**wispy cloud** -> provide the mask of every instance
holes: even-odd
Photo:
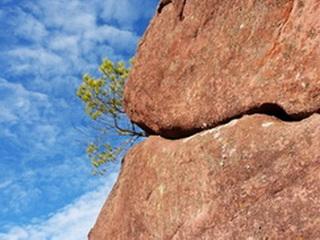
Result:
[[[16,8],[16,12],[15,27],[16,25],[15,32],[16,36],[21,37],[21,38],[31,40],[37,43],[45,38],[48,34],[48,32],[45,27],[44,24],[34,17],[33,15],[29,14],[18,8],[17,10]]]
[[[103,5],[101,6],[102,12],[101,16],[104,20],[109,21],[113,20],[118,22],[121,25],[128,28],[133,28],[133,25],[137,22],[142,18],[150,18],[153,13],[153,10],[157,1],[153,1],[137,0],[134,1],[130,0],[124,0],[116,1],[112,0],[108,0],[100,3]],[[146,9],[152,9],[152,11],[146,11]]]
[[[83,194],[103,199],[106,195],[99,187],[99,195],[87,192],[100,186],[102,182],[112,182],[109,177],[99,178],[91,176],[90,164],[84,155],[84,146],[76,141],[82,136],[74,127],[81,126],[85,117],[81,104],[76,98],[75,89],[81,80],[81,75],[86,72],[94,73],[102,58],[108,57],[114,60],[128,59],[134,54],[136,43],[145,26],[147,21],[153,13],[157,0],[94,0],[90,1],[80,0],[24,0],[18,1],[2,0],[0,4],[0,111],[0,207],[0,232],[8,225],[13,226],[9,230],[10,234],[1,235],[0,239],[47,239],[70,239],[69,235],[82,236],[74,239],[84,239],[87,233],[87,228],[77,235],[70,229],[63,230],[70,233],[67,238],[61,237],[59,230],[49,232],[48,228],[58,229],[57,216],[64,217],[78,216],[86,222],[84,215],[72,215],[71,206],[75,205],[80,209],[85,209],[85,201],[92,203],[90,208],[95,209],[95,213],[91,212],[87,220],[92,225],[98,211],[94,206],[95,202],[91,200],[78,200],[49,218],[44,222],[39,220],[30,224],[30,219],[44,216],[64,206]],[[117,172],[118,165],[109,172]],[[74,229],[78,230],[82,227],[74,224]]]
[[[37,92],[27,90],[22,84],[18,83],[11,83],[4,79],[0,79],[0,96],[1,94],[0,103],[0,124],[5,122],[6,126],[19,123],[18,121],[28,124],[41,118],[41,111],[45,109],[50,107],[48,96],[44,94]],[[2,129],[5,127],[3,125]]]
[[[101,208],[105,198],[111,190],[113,182],[114,182],[117,174],[111,174],[107,180],[107,184],[100,186],[97,190],[89,192],[74,201],[62,209],[54,213],[46,219],[42,220],[33,220],[34,223],[22,226],[10,226],[7,233],[0,234],[0,240],[53,240],[81,240],[85,238],[93,224]]]
[[[9,186],[12,182],[11,180],[5,180],[7,181],[0,182],[0,190],[5,188]]]
[[[11,24],[14,35],[29,42],[28,46],[18,47],[16,46],[3,53],[13,61],[10,67],[12,74],[32,74],[36,77],[41,76],[63,76],[71,72],[78,75],[80,71],[89,70],[88,66],[96,65],[103,57],[107,56],[114,59],[121,59],[133,54],[138,37],[135,31],[126,27],[129,22],[132,24],[142,18],[146,14],[136,15],[140,8],[138,4],[134,1],[130,2],[125,0],[115,1],[95,1],[91,2],[75,0],[66,2],[64,1],[55,1],[42,0],[22,4],[22,6],[14,9],[14,20]],[[110,23],[101,22],[100,19],[114,20],[118,21],[121,25],[115,26]],[[108,13],[115,11],[116,15]],[[96,49],[102,49],[98,53]]]

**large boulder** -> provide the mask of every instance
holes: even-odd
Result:
[[[283,122],[273,117],[262,115],[247,116],[216,128],[202,132],[188,138],[177,140],[170,140],[154,136],[130,150],[124,161],[119,178],[94,227],[89,236],[90,240],[188,240],[213,239],[217,240],[236,239],[308,239],[312,240],[319,239],[320,231],[320,115],[316,114],[300,122]]]
[[[248,112],[272,112],[274,107],[284,110],[290,117],[299,119],[320,109],[320,7],[319,0],[205,0],[173,0],[164,1],[140,43],[132,71],[125,90],[125,105],[126,111],[132,120],[151,133],[173,138],[189,135],[202,129],[212,128],[236,116]]]

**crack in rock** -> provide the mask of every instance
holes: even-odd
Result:
[[[315,113],[320,113],[320,110],[290,114],[287,113],[279,104],[275,103],[264,103],[264,104],[251,108],[250,109],[232,117],[223,120],[212,126],[201,128],[192,129],[188,131],[184,131],[183,129],[177,128],[173,128],[167,131],[164,131],[164,134],[160,136],[167,138],[175,140],[176,139],[191,137],[195,134],[209,129],[213,130],[217,128],[221,127],[233,121],[241,118],[246,115],[262,114],[274,117],[282,121],[287,122],[296,122],[301,121],[309,117]],[[154,134],[149,134],[152,135]]]
[[[159,4],[157,9],[157,13],[160,14],[165,6],[166,6],[171,3],[174,4],[176,12],[177,12],[177,17],[178,15],[179,20],[183,20],[184,16],[183,17],[184,8],[186,4],[186,0],[161,0]]]

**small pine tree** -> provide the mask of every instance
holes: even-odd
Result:
[[[95,173],[103,174],[106,170],[106,163],[113,162],[117,160],[121,154],[127,150],[138,138],[147,136],[147,134],[130,121],[124,111],[123,104],[123,97],[124,85],[129,73],[130,68],[128,68],[124,62],[114,62],[105,58],[99,68],[100,76],[96,78],[88,74],[83,75],[83,80],[77,90],[77,96],[81,99],[85,106],[85,111],[94,123],[99,124],[98,131],[99,136],[97,136],[95,140],[87,145],[86,152],[91,161]],[[110,143],[102,142],[105,137],[100,136],[116,137],[116,139]]]

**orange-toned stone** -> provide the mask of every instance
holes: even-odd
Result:
[[[297,239],[314,240],[320,237],[320,115],[316,114],[301,122],[289,123],[280,121],[274,118],[262,115],[245,116],[226,125],[199,133],[191,137],[178,140],[169,140],[154,136],[130,150],[124,161],[119,179],[101,212],[89,238],[91,240],[188,240],[213,239],[217,240],[236,239]]]
[[[215,0],[173,0],[172,3],[165,5],[152,21],[139,46],[132,71],[125,90],[125,108],[131,119],[147,130],[163,136],[177,138],[205,129],[211,128],[237,115],[241,115],[266,103],[276,104],[283,108],[290,116],[297,117],[319,111],[320,105],[320,5],[318,0],[231,0],[227,1]]]

